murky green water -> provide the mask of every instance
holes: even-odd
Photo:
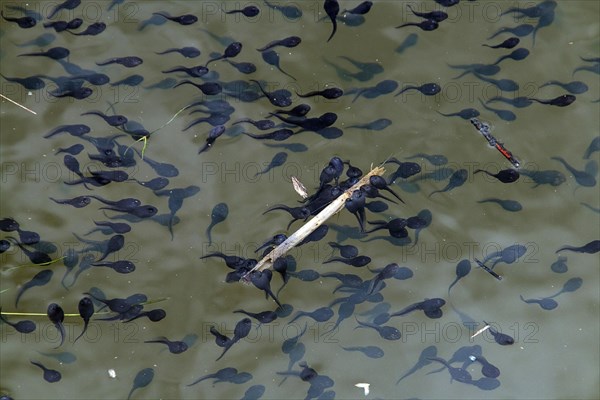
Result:
[[[224,47],[199,28],[241,41],[245,47],[236,60],[255,63],[259,70],[247,78],[224,62],[211,64],[223,81],[252,78],[268,81],[270,90],[284,88],[305,92],[336,86],[345,89],[372,86],[384,79],[397,80],[402,87],[436,81],[443,90],[429,98],[413,91],[394,97],[390,94],[373,99],[345,97],[336,100],[308,99],[312,116],[335,111],[344,136],[331,141],[308,131],[286,141],[304,144],[309,151],[297,152],[271,147],[229,129],[207,153],[197,154],[210,128],[206,123],[181,132],[198,114],[183,114],[151,137],[145,155],[151,159],[176,165],[180,175],[170,179],[169,189],[198,185],[200,193],[183,201],[172,241],[167,228],[152,221],[134,222],[123,249],[110,260],[129,259],[138,266],[133,274],[122,275],[96,267],[84,272],[69,291],[59,284],[65,269],[60,262],[53,265],[54,277],[48,286],[27,290],[15,310],[15,294],[41,267],[5,271],[29,260],[13,248],[2,255],[1,300],[3,312],[44,313],[49,302],[60,303],[67,314],[77,314],[77,302],[90,287],[100,287],[110,299],[143,292],[167,312],[167,318],[155,324],[143,318],[129,323],[92,321],[87,335],[73,344],[82,327],[80,317],[65,317],[68,339],[59,350],[57,332],[45,316],[30,316],[38,325],[35,333],[24,336],[1,324],[0,390],[16,399],[53,398],[126,398],[137,371],[151,366],[156,371],[152,384],[133,393],[133,398],[241,398],[250,385],[265,385],[264,398],[304,398],[309,385],[292,376],[280,387],[277,371],[285,371],[289,361],[280,344],[304,327],[303,319],[288,326],[286,318],[256,328],[216,363],[220,352],[208,330],[213,324],[230,335],[241,316],[231,310],[262,311],[275,308],[254,287],[224,283],[225,265],[216,259],[198,260],[212,250],[251,258],[256,245],[284,229],[289,220],[285,213],[261,213],[273,203],[294,204],[298,199],[289,178],[296,175],[310,190],[318,185],[319,172],[334,154],[365,170],[391,156],[402,160],[417,153],[445,154],[452,169],[468,168],[468,183],[452,191],[427,197],[446,182],[422,181],[416,193],[401,192],[406,205],[392,205],[383,217],[370,214],[369,220],[413,215],[426,208],[434,214],[431,226],[421,232],[417,246],[396,246],[384,240],[345,239],[371,258],[371,269],[394,262],[412,269],[415,277],[405,281],[390,280],[382,293],[394,312],[425,298],[441,297],[447,300],[442,319],[429,319],[419,312],[390,320],[404,334],[399,341],[384,341],[373,330],[357,329],[353,317],[343,321],[338,330],[327,334],[337,316],[325,323],[307,322],[305,359],[311,367],[335,380],[336,399],[364,398],[356,383],[371,383],[369,398],[599,398],[599,255],[565,253],[569,269],[561,275],[550,270],[564,244],[580,246],[600,237],[599,216],[579,203],[600,207],[598,187],[581,187],[552,156],[559,156],[583,170],[583,152],[599,131],[599,76],[589,71],[571,72],[599,54],[600,8],[596,1],[575,1],[559,4],[553,24],[538,31],[534,47],[530,35],[520,43],[532,53],[523,61],[504,60],[496,77],[517,81],[520,91],[503,93],[507,97],[525,96],[550,99],[565,93],[562,88],[539,86],[549,80],[582,80],[590,88],[565,109],[537,104],[519,110],[496,102],[492,106],[513,111],[518,119],[506,123],[478,103],[502,93],[469,74],[459,80],[447,64],[489,63],[510,52],[482,47],[481,43],[499,43],[507,34],[485,42],[499,28],[536,21],[497,15],[512,6],[532,7],[536,2],[465,2],[447,10],[450,17],[432,32],[394,26],[419,19],[409,15],[405,2],[377,1],[361,27],[339,25],[337,35],[327,44],[332,24],[316,21],[324,15],[321,1],[293,2],[305,12],[300,20],[291,20],[259,3],[262,13],[253,19],[218,12],[252,4],[243,2],[126,2],[106,11],[110,2],[87,2],[59,19],[83,18],[85,25],[101,20],[109,26],[101,35],[76,37],[63,31],[47,46],[16,47],[49,31],[39,25],[26,31],[4,20],[0,26],[0,71],[5,77],[66,76],[60,64],[47,58],[15,56],[62,45],[71,51],[69,62],[108,74],[113,82],[135,73],[145,77],[141,86],[95,87],[93,96],[79,101],[52,98],[43,90],[30,93],[20,86],[2,79],[1,93],[37,112],[35,116],[4,100],[1,104],[1,179],[0,216],[17,219],[23,229],[34,231],[58,248],[50,257],[59,259],[69,247],[84,248],[72,234],[82,235],[105,217],[97,202],[80,210],[54,203],[47,198],[69,198],[88,193],[80,186],[66,186],[63,181],[74,179],[55,150],[79,142],[65,133],[48,140],[41,136],[60,124],[88,123],[95,137],[119,133],[98,118],[79,115],[90,110],[106,111],[112,102],[116,111],[152,131],[165,123],[181,108],[203,97],[190,85],[172,89],[143,89],[168,76],[160,72],[177,65],[191,66],[207,62],[210,52],[222,52]],[[499,388],[489,392],[453,381],[447,371],[429,375],[431,364],[395,385],[396,380],[412,367],[425,347],[433,345],[445,360],[462,346],[481,345],[484,356],[501,370]],[[479,168],[495,171],[511,166],[464,120],[439,115],[474,106],[495,128],[493,132],[530,169],[564,171],[567,181],[559,186],[534,186],[528,177],[506,185],[473,171]],[[332,219],[326,239],[292,251],[300,269],[353,273],[370,280],[371,272],[337,263],[320,265],[332,253],[326,242],[346,238],[334,228],[355,229],[356,219],[345,211]],[[496,271],[505,276],[501,282],[475,268],[447,294],[459,260],[477,258],[516,243],[524,244],[529,252],[514,265],[499,265]],[[326,305],[344,294],[331,294],[338,282],[323,278],[312,282],[291,281],[280,295],[282,301],[307,312]],[[130,181],[94,189],[94,193],[109,199],[136,197],[168,214],[167,200]],[[515,345],[500,347],[487,332],[473,339],[449,303],[480,322],[484,319],[515,338]],[[264,63],[255,48],[293,34],[303,38],[300,47],[279,50],[282,68],[298,80],[294,81]],[[339,76],[328,62],[356,72],[341,56],[381,64],[385,70],[365,83]],[[228,366],[252,374],[252,380],[241,385],[205,382],[187,388],[194,379]],[[557,309],[548,312],[519,300],[553,295],[572,277],[581,277],[584,285],[576,292],[559,295]],[[236,110],[227,125],[240,118],[262,119],[275,108],[264,99],[248,104],[227,97]],[[187,27],[173,23],[137,29],[154,11],[199,15],[199,22]],[[193,333],[199,338],[183,355],[169,354],[163,347],[142,342],[162,335],[176,341]],[[205,234],[214,204],[227,202],[230,216],[214,228],[211,246]],[[98,67],[94,64],[113,56],[138,55],[145,63],[131,70],[117,65]],[[519,200],[524,209],[514,214],[476,201],[489,197]],[[195,60],[154,54],[170,47],[196,46],[203,54]],[[55,2],[1,2],[6,16],[19,15],[6,7],[19,4],[47,15]],[[29,360],[37,360],[62,373],[62,382],[49,385]],[[253,177],[279,150],[288,152],[287,164],[257,178]],[[374,360],[340,346],[381,346],[386,356]],[[157,173],[140,161],[126,172],[137,180],[150,180]],[[393,124],[381,132],[349,127],[387,117]],[[73,352],[77,362],[64,365],[39,353]],[[90,144],[78,157],[83,169],[102,167],[86,158],[96,150]],[[401,54],[394,51],[410,33],[418,34],[418,43]],[[432,11],[435,2],[410,2],[417,11]],[[476,380],[481,374],[477,363],[467,368]],[[426,173],[435,169],[423,159],[416,159]],[[362,303],[355,313],[365,312],[375,304]],[[341,2],[342,8],[352,8],[358,2]],[[107,239],[97,232],[92,240]],[[12,322],[27,317],[8,316]]]

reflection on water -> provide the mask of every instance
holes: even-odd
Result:
[[[328,43],[333,28],[322,1],[280,2],[166,2],[104,1],[60,9],[51,21],[82,22],[72,33],[43,27],[56,2],[2,2],[0,61],[2,94],[36,112],[36,116],[3,99],[1,113],[1,217],[15,219],[20,231],[3,219],[1,302],[3,315],[11,324],[31,319],[37,330],[24,334],[3,322],[0,392],[18,398],[142,398],[273,398],[289,397],[354,398],[365,395],[362,383],[369,383],[369,398],[535,398],[598,398],[598,254],[560,250],[565,245],[578,247],[599,239],[598,149],[598,4],[594,2],[463,2],[447,8],[432,2],[375,2],[365,15],[347,13],[360,3],[341,1],[336,32]],[[213,253],[259,259],[255,249],[278,233],[291,234],[301,223],[285,228],[291,217],[284,211],[263,212],[277,204],[302,208],[290,180],[295,175],[313,195],[324,170],[334,155],[365,171],[382,161],[403,203],[372,204],[366,212],[367,228],[384,227],[367,235],[360,234],[356,217],[345,211],[329,220],[326,238],[289,251],[289,282],[280,293],[281,275],[275,272],[270,287],[284,305],[274,321],[235,329],[243,314],[277,310],[254,286],[225,282],[227,260],[200,257]],[[269,116],[277,109],[287,109],[287,95],[295,106],[306,102],[310,107],[306,132]],[[122,299],[108,311],[98,299],[86,333],[75,343],[84,326],[77,307],[85,291],[101,300]],[[370,263],[322,262],[340,255],[327,242],[357,246],[349,257],[370,257]],[[505,145],[494,151],[468,121],[472,117],[491,123],[493,137]],[[65,344],[45,312],[51,302],[64,309]],[[499,152],[508,147],[520,162],[518,181],[498,172],[513,167]],[[61,373],[60,383],[48,384],[32,361]],[[344,96],[303,98],[296,94],[342,88]],[[475,257],[503,278],[499,281],[476,266]],[[301,38],[269,49],[255,50],[290,36]],[[101,30],[101,21],[107,28],[97,35],[73,35],[86,29]],[[500,346],[498,334],[510,335],[515,344]],[[435,25],[414,15],[434,12]],[[211,328],[234,340],[215,341]],[[115,314],[124,309],[123,320],[100,321]],[[275,121],[253,124],[233,122],[244,119]],[[471,338],[486,320],[492,327]],[[43,138],[61,125],[69,131]],[[64,258],[43,267],[31,264]],[[250,137],[275,132],[268,140]],[[17,56],[56,50],[44,56]],[[269,98],[251,80],[259,81]]]

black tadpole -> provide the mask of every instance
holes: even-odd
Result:
[[[133,392],[139,388],[147,387],[152,381],[154,377],[154,368],[146,368],[139,371],[134,379],[132,388],[129,393],[127,399],[128,400],[130,399]]]
[[[339,4],[337,0],[325,0],[324,5],[324,9],[327,15],[332,23],[332,31],[327,41],[328,43],[332,39],[336,32],[337,28],[337,17],[339,13],[340,9]]]
[[[198,152],[198,154],[209,150],[212,146],[216,140],[218,138],[225,132],[226,128],[222,125],[217,125],[210,130],[208,136],[204,145]]]
[[[42,286],[47,284],[51,279],[53,275],[53,270],[47,269],[39,272],[29,281],[22,285],[17,294],[15,301],[15,307],[18,307],[18,303],[20,299],[24,292],[30,288],[37,286]]]
[[[84,322],[84,326],[82,331],[78,337],[74,340],[74,344],[81,336],[83,336],[87,329],[90,319],[94,313],[94,308],[92,300],[88,297],[83,297],[80,301],[78,305],[78,310],[80,315]]]
[[[278,317],[276,312],[272,311],[265,311],[258,313],[254,313],[248,312],[244,310],[239,309],[232,312],[237,313],[242,313],[246,315],[255,319],[261,323],[269,323],[273,321]]]
[[[59,332],[61,337],[61,341],[59,345],[54,348],[60,347],[64,343],[65,333],[65,329],[63,324],[64,318],[64,311],[59,305],[55,303],[51,303],[48,307],[47,311],[47,315],[50,320],[54,325]]]
[[[272,272],[269,270],[265,270],[263,271],[253,271],[250,275],[250,279],[253,285],[259,289],[265,291],[266,295],[272,297],[280,308],[282,305],[278,299],[272,291],[270,286],[270,282],[272,278]]]
[[[222,358],[229,349],[236,343],[240,340],[248,336],[251,329],[252,325],[250,318],[244,318],[238,322],[234,329],[234,334],[233,338],[228,341],[222,346],[224,349],[220,356],[214,361],[217,361]]]
[[[9,325],[19,332],[20,333],[30,333],[34,331],[35,331],[36,327],[35,323],[33,321],[29,320],[23,320],[16,323],[12,323],[2,316],[1,311],[1,306],[0,309],[0,320],[5,323]]]
[[[514,338],[506,334],[502,333],[491,327],[490,324],[485,321],[483,321],[486,325],[490,326],[489,331],[492,335],[494,338],[495,342],[499,344],[500,345],[510,345],[514,344]]]
[[[151,340],[144,341],[144,343],[159,343],[167,345],[169,351],[173,354],[178,354],[182,353],[188,349],[187,343],[180,341],[171,341],[164,337],[158,337],[158,338]]]
[[[385,179],[381,176],[377,175],[372,175],[369,179],[370,184],[380,190],[384,190],[387,191],[403,203],[406,203],[391,189],[390,189]]]
[[[43,376],[44,380],[45,380],[50,383],[54,383],[60,381],[62,377],[59,371],[46,368],[45,366],[38,362],[34,361],[30,361],[31,363],[32,364],[38,367],[44,371]]]
[[[364,228],[365,214],[364,208],[366,203],[366,196],[362,188],[358,188],[360,189],[354,191],[350,197],[346,199],[345,204],[345,208],[353,214],[354,214],[358,221],[361,232],[364,232]]]
[[[214,61],[230,58],[234,58],[235,57],[241,52],[242,48],[242,43],[238,42],[233,42],[227,46],[224,52],[221,56],[211,59],[204,65],[208,67],[208,64]]]

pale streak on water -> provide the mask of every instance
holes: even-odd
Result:
[[[182,117],[152,137],[146,155],[154,159],[175,164],[181,172],[170,187],[201,186],[200,194],[185,201],[172,243],[166,228],[147,222],[135,224],[119,257],[134,260],[139,269],[127,277],[100,269],[82,275],[73,290],[65,291],[58,282],[64,270],[58,263],[52,284],[25,293],[18,311],[43,312],[50,301],[62,304],[66,312],[74,313],[82,292],[97,285],[111,298],[142,292],[152,298],[171,297],[161,304],[168,317],[156,325],[143,319],[129,325],[93,322],[86,339],[71,343],[82,327],[79,318],[66,318],[69,341],[59,350],[74,352],[77,363],[63,366],[38,354],[56,345],[55,329],[41,317],[35,334],[22,336],[1,325],[0,388],[16,398],[124,398],[138,370],[152,366],[156,373],[153,384],[135,392],[133,398],[240,398],[251,384],[265,384],[265,398],[304,398],[308,385],[292,377],[279,388],[275,371],[285,371],[289,359],[280,351],[281,341],[297,332],[280,321],[253,333],[218,362],[213,361],[220,352],[207,330],[213,323],[231,331],[239,316],[230,312],[238,307],[257,312],[273,307],[254,288],[223,283],[223,263],[197,259],[208,251],[205,234],[213,205],[223,201],[229,205],[229,219],[213,229],[213,239],[220,250],[249,257],[254,244],[280,231],[288,221],[284,214],[260,215],[267,205],[297,201],[288,176],[295,175],[309,188],[316,186],[319,172],[332,155],[338,155],[364,170],[390,156],[401,158],[418,152],[447,155],[452,167],[497,169],[510,167],[465,120],[443,118],[434,111],[453,112],[468,107],[481,108],[476,98],[497,96],[496,90],[471,77],[453,80],[456,73],[445,65],[492,62],[503,52],[480,46],[498,28],[522,23],[508,16],[497,18],[497,10],[515,6],[517,2],[461,2],[436,32],[422,32],[415,28],[393,29],[397,25],[418,19],[408,16],[404,2],[377,2],[361,28],[340,26],[332,42],[324,44],[332,25],[318,22],[322,1],[300,1],[305,17],[293,22],[259,4],[263,13],[254,20],[208,13],[220,2],[126,2],[108,13],[107,2],[87,2],[68,17],[83,16],[86,23],[104,19],[110,28],[96,38],[57,34],[56,43],[72,50],[70,61],[87,68],[111,56],[139,55],[145,63],[132,71],[115,65],[103,69],[114,81],[135,72],[145,77],[143,87],[164,77],[159,71],[174,65],[195,65],[223,47],[197,28],[239,39],[245,46],[239,60],[254,62],[259,69],[252,77],[308,92],[333,84],[346,89],[393,78],[403,85],[437,82],[445,89],[435,97],[386,95],[373,100],[311,101],[314,113],[337,112],[339,128],[380,118],[391,118],[393,125],[380,133],[347,129],[343,137],[331,142],[308,132],[296,140],[310,147],[307,153],[290,153],[286,166],[254,181],[255,170],[279,151],[245,137],[221,137],[208,154],[196,155],[209,128],[204,124],[184,133],[180,131],[193,117]],[[567,253],[569,272],[558,275],[549,270],[563,244],[581,245],[600,237],[598,216],[578,203],[600,204],[597,188],[578,188],[571,175],[560,187],[542,186],[532,190],[529,179],[505,186],[476,174],[461,189],[427,198],[428,193],[444,186],[440,181],[423,183],[418,193],[403,193],[407,205],[390,207],[390,216],[410,216],[427,207],[433,214],[433,225],[421,233],[419,245],[412,252],[383,242],[355,243],[377,268],[392,262],[411,267],[416,275],[410,280],[389,282],[383,293],[394,311],[427,297],[446,297],[457,261],[516,243],[527,244],[529,253],[518,265],[499,267],[502,283],[475,269],[455,286],[449,300],[475,319],[493,321],[517,340],[513,347],[499,347],[486,332],[473,339],[447,304],[442,319],[430,320],[417,313],[391,321],[405,334],[399,342],[386,342],[369,330],[355,330],[352,318],[343,322],[335,336],[320,336],[327,327],[313,324],[303,340],[307,348],[305,359],[316,371],[334,378],[337,398],[362,398],[354,383],[369,382],[372,398],[598,398],[599,318],[599,256]],[[84,189],[64,186],[66,171],[54,150],[76,142],[68,135],[45,141],[42,135],[59,124],[88,123],[98,136],[110,133],[101,119],[78,117],[88,109],[106,110],[107,101],[118,101],[117,111],[141,122],[150,130],[164,123],[199,93],[189,86],[167,91],[102,87],[100,97],[74,102],[32,94],[2,80],[2,92],[39,113],[35,116],[2,101],[0,150],[2,168],[1,217],[10,216],[64,250],[74,239],[70,232],[86,233],[93,221],[103,218],[95,206],[76,210],[50,202],[47,198],[81,195]],[[582,153],[599,130],[599,78],[591,72],[580,72],[571,78],[573,69],[583,64],[579,57],[599,57],[599,5],[593,1],[560,2],[553,25],[539,30],[534,48],[528,36],[521,43],[532,52],[525,61],[502,61],[500,77],[516,80],[522,89],[514,95],[551,98],[564,93],[557,87],[537,88],[547,80],[583,80],[591,88],[565,109],[536,104],[516,111],[518,120],[507,124],[488,111],[479,117],[495,126],[493,133],[526,164],[543,169],[565,170],[549,157],[559,155],[582,169]],[[393,382],[415,363],[422,349],[436,344],[439,356],[447,358],[460,346],[480,344],[487,359],[501,369],[501,386],[492,393],[451,381],[447,372],[428,376],[429,366],[395,386]],[[63,75],[61,67],[52,60],[14,57],[20,53],[37,49],[13,46],[40,34],[44,29],[21,30],[3,20],[0,24],[0,70],[5,76]],[[334,282],[325,279],[307,283],[294,281],[281,293],[282,300],[301,310],[311,310],[332,302]],[[364,83],[342,81],[323,59],[344,65],[340,55],[383,64],[385,72]],[[254,49],[276,38],[298,34],[304,42],[296,49],[281,49],[282,68],[299,79],[296,83],[264,64]],[[357,273],[352,267],[321,263],[331,252],[324,242],[296,251],[299,268]],[[243,385],[201,383],[188,389],[185,384],[228,365],[253,374],[253,380]],[[100,193],[108,198],[137,197],[167,213],[166,198],[157,198],[133,183],[105,186]],[[582,289],[558,297],[559,307],[551,312],[521,302],[518,297],[543,297],[557,292],[568,278],[583,277]],[[153,11],[200,14],[200,23],[186,27],[173,24],[136,29]],[[176,356],[142,341],[163,335],[176,340],[190,333],[199,334],[199,341],[185,353]],[[32,277],[34,267],[1,276],[3,310],[12,310],[15,288]],[[234,117],[262,118],[273,108],[263,100],[255,103],[234,103]],[[154,55],[153,51],[192,45],[202,49],[202,56],[196,60]],[[486,196],[520,200],[525,210],[510,214],[493,205],[475,203]],[[48,385],[28,360],[36,359],[63,372],[62,382]],[[375,361],[343,350],[339,346],[379,345],[386,357]],[[413,31],[419,35],[418,44],[401,55],[393,51]],[[224,80],[246,79],[223,63],[214,65]],[[3,267],[26,263],[18,253],[2,254]],[[144,164],[131,173],[142,181],[156,175]],[[354,226],[354,217],[343,213],[334,223]],[[430,11],[434,2],[413,2],[417,10]],[[48,11],[49,3],[30,2],[28,7]],[[468,369],[476,377],[480,376],[476,363]],[[342,2],[342,8],[358,4]],[[335,240],[334,231],[325,239]]]

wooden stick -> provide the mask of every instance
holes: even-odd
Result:
[[[372,169],[369,173],[364,176],[354,185],[339,196],[317,215],[307,222],[286,240],[260,260],[253,269],[248,272],[242,279],[244,280],[251,273],[255,271],[261,271],[270,268],[275,260],[281,257],[291,249],[297,245],[320,226],[328,219],[343,209],[345,204],[346,199],[350,198],[353,192],[357,190],[362,186],[368,184],[371,176],[378,175],[382,175],[385,171],[384,167],[379,166]]]
[[[0,97],[14,104],[31,113],[35,115],[37,115],[38,114],[34,111],[24,106],[9,98],[2,94],[0,94]]]

